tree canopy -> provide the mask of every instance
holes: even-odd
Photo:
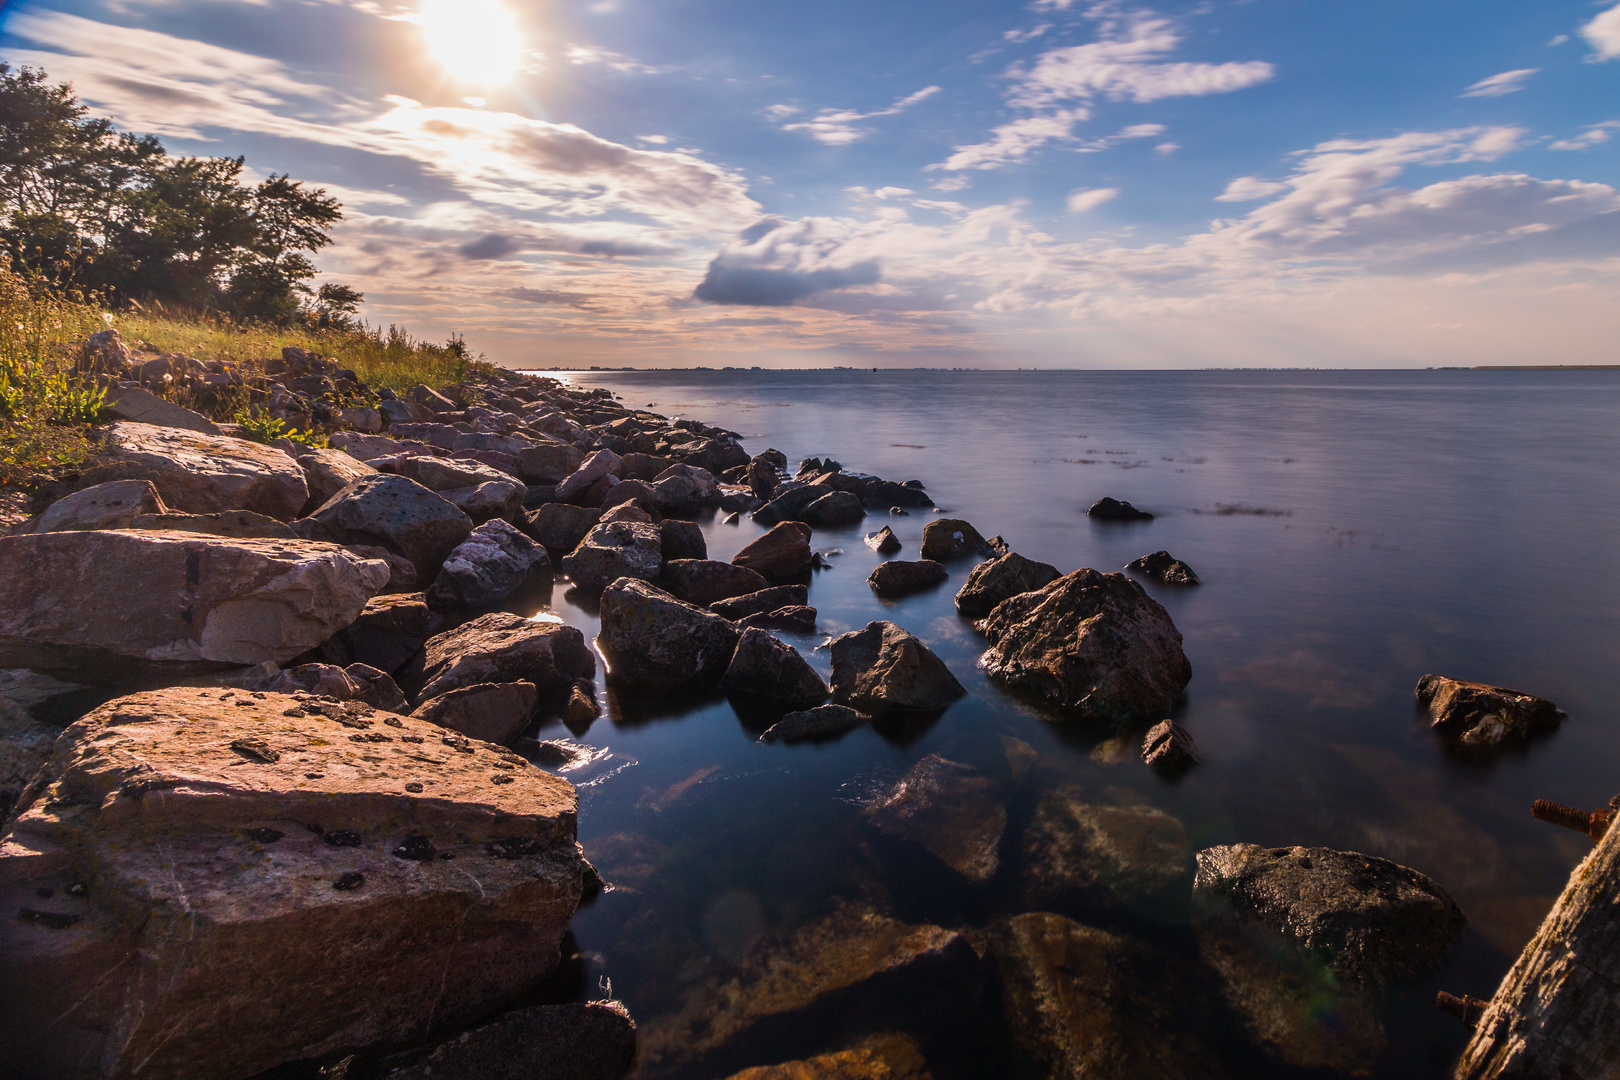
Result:
[[[51,85],[44,71],[0,63],[0,242],[16,264],[60,286],[68,285],[101,294],[105,301],[156,301],[171,307],[227,313],[235,318],[285,324],[301,316],[325,325],[352,323],[362,295],[346,286],[326,282],[317,293],[308,283],[318,271],[309,257],[331,242],[330,228],[343,217],[340,203],[322,190],[274,173],[258,184],[243,183],[244,158],[171,158],[154,136],[119,132],[110,119],[91,116],[68,84]]]

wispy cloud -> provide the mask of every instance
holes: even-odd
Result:
[[[1286,189],[1288,185],[1280,182],[1263,180],[1252,176],[1244,176],[1230,181],[1222,194],[1216,197],[1216,201],[1227,202],[1243,202],[1261,200]]]
[[[1591,58],[1598,61],[1620,58],[1620,3],[1616,6],[1598,15],[1580,28],[1580,33],[1592,46],[1594,50]]]
[[[782,125],[785,131],[804,131],[819,141],[831,145],[843,145],[863,139],[872,133],[871,129],[858,126],[860,121],[895,115],[941,91],[940,86],[929,86],[896,101],[887,108],[865,113],[852,110],[823,109],[811,119]],[[782,119],[800,112],[798,108],[786,105],[773,105],[767,111],[775,119]]]
[[[1120,193],[1118,188],[1100,188],[1098,189],[1080,189],[1069,194],[1066,201],[1067,210],[1072,213],[1085,213],[1115,198]]]
[[[1530,77],[1537,73],[1540,69],[1518,69],[1503,72],[1480,80],[1469,86],[1458,97],[1463,98],[1486,97],[1498,97],[1523,90]]]
[[[1608,142],[1611,137],[1610,131],[1620,128],[1620,121],[1607,121],[1592,126],[1573,138],[1555,141],[1549,144],[1550,149],[1564,151],[1584,150]]]

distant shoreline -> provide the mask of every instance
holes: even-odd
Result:
[[[516,367],[508,369],[523,374],[549,374],[562,373],[595,374],[672,372],[732,372],[765,371],[788,373],[825,371],[884,373],[897,372],[999,373],[1012,372],[1164,372],[1187,371],[1230,372],[1353,372],[1372,371],[1395,372],[1413,371],[1620,370],[1619,363],[1582,365],[1564,364],[1540,364],[1367,368],[1297,367],[1212,367],[1181,369],[1165,368],[1132,369],[1126,368],[979,368],[922,366],[875,368],[840,366],[793,368],[770,368],[755,366],[607,367],[556,366],[543,368],[533,367]]]

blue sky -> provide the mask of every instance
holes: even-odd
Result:
[[[505,0],[46,0],[4,5],[0,58],[43,67],[126,128],[158,133],[173,153],[245,155],[257,174],[286,171],[336,193],[347,209],[322,271],[367,293],[366,316],[436,337],[455,331],[499,361],[524,365],[1368,366],[1492,363],[1620,363],[1620,4],[1547,1],[1227,0],[1155,6],[1106,0],[761,3],[736,0],[604,0],[569,4]]]

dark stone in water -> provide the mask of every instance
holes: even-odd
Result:
[[[745,616],[737,620],[738,627],[757,627],[763,629],[803,633],[814,633],[816,626],[817,612],[815,608],[803,605],[790,605],[767,612],[762,612]]]
[[[921,555],[924,559],[945,560],[988,555],[991,551],[988,543],[976,529],[967,521],[959,519],[939,518],[925,526],[921,548]]]
[[[1138,521],[1152,520],[1155,515],[1137,509],[1130,503],[1107,497],[1103,497],[1092,504],[1087,511],[1088,516],[1105,521]]]
[[[1153,727],[1145,736],[1142,748],[1142,759],[1146,764],[1167,775],[1179,775],[1201,761],[1191,736],[1184,728],[1170,720],[1166,720]]]
[[[1102,802],[1089,798],[1080,788],[1068,787],[1042,794],[1018,844],[1018,890],[1022,902],[1032,908],[1113,914],[1122,911],[1166,910],[1176,894],[1186,897],[1189,843],[1185,828],[1176,817],[1147,804]]]
[[[1467,746],[1494,747],[1508,741],[1516,741],[1557,728],[1568,716],[1549,700],[1504,687],[1451,679],[1428,673],[1419,680],[1415,691],[1418,704],[1428,710],[1433,728],[1441,733],[1459,738]]]
[[[1125,569],[1164,583],[1175,585],[1195,586],[1200,584],[1198,577],[1187,564],[1171,556],[1167,551],[1161,550],[1138,558],[1127,564]]]
[[[832,689],[834,700],[876,717],[895,710],[942,710],[967,693],[944,663],[917,638],[891,622],[873,621],[862,630],[846,633],[829,644],[832,666]]]
[[[868,535],[864,539],[867,546],[878,553],[884,555],[891,555],[899,552],[902,548],[901,543],[890,527],[886,525],[878,531]]]
[[[711,603],[709,609],[727,619],[738,620],[750,615],[771,612],[784,607],[806,605],[808,598],[808,588],[803,585],[784,585],[761,590],[753,593]]]
[[[974,567],[955,599],[957,610],[970,618],[981,618],[988,615],[1001,602],[1019,594],[1041,589],[1061,575],[1056,567],[1009,552],[1002,556]]]
[[[939,585],[948,578],[948,571],[941,563],[928,559],[912,561],[887,561],[876,567],[867,580],[872,589],[877,595],[886,599],[897,598]]]
[[[723,690],[752,694],[798,706],[810,707],[825,701],[829,694],[826,683],[793,647],[777,639],[763,629],[751,628],[744,630],[720,684]]]
[[[580,1004],[547,1005],[516,1010],[433,1046],[383,1058],[371,1075],[394,1080],[620,1080],[630,1072],[636,1056],[637,1036],[635,1023],[623,1005],[613,1000]]]
[[[790,743],[808,740],[835,738],[869,722],[870,718],[854,709],[839,705],[827,704],[809,710],[789,713],[760,736],[760,742],[784,741]]]

